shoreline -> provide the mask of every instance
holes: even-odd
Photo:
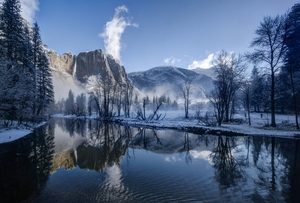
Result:
[[[28,135],[34,131],[34,129],[39,127],[47,123],[48,122],[42,122],[38,124],[30,127],[18,126],[8,128],[4,128],[0,129],[0,144],[3,144],[15,141]]]
[[[289,139],[300,139],[300,131],[295,130],[290,128],[285,130],[283,129],[270,127],[256,126],[250,126],[246,123],[242,124],[224,124],[221,126],[210,126],[200,125],[198,120],[194,119],[186,119],[178,117],[166,119],[158,121],[143,121],[133,118],[126,118],[122,116],[110,118],[109,120],[100,119],[94,116],[88,117],[77,117],[73,115],[68,115],[56,114],[50,116],[54,118],[58,118],[93,119],[105,122],[109,122],[121,125],[135,127],[141,127],[161,130],[165,129],[169,129],[184,132],[192,133],[200,135],[205,134],[205,135],[226,136],[258,136],[275,137]],[[0,129],[0,144],[5,143],[12,142],[21,138],[33,132],[34,129],[40,126],[45,124],[47,122],[43,122],[39,124],[29,128],[28,127],[16,126],[16,128],[12,128],[10,129],[6,128]]]
[[[218,135],[231,136],[259,136],[274,137],[290,139],[300,139],[300,130],[297,130],[288,126],[285,130],[284,127],[263,127],[262,120],[257,119],[254,125],[250,126],[246,123],[240,124],[222,124],[222,126],[210,126],[200,125],[198,119],[185,119],[181,117],[172,117],[157,121],[143,121],[133,118],[126,118],[122,116],[110,118],[107,120],[98,118],[94,116],[88,117],[79,117],[68,115],[56,114],[51,117],[75,118],[82,119],[94,119],[99,121],[108,122],[135,127],[140,127],[156,129],[170,129],[184,132],[188,132],[196,134]],[[279,121],[278,120],[278,126],[279,126],[287,120]],[[290,117],[290,114],[285,116]],[[291,125],[294,123],[288,123]],[[255,121],[255,119],[252,120]]]
[[[300,131],[292,130],[282,130],[274,128],[270,128],[260,129],[256,127],[240,124],[242,125],[232,124],[225,124],[221,126],[207,126],[196,124],[196,120],[190,121],[180,121],[180,125],[176,125],[177,121],[167,121],[167,126],[164,121],[163,123],[158,122],[147,122],[141,121],[134,119],[112,119],[112,122],[117,124],[130,126],[135,127],[141,127],[157,129],[170,129],[179,131],[183,132],[187,132],[201,135],[204,134],[208,135],[225,136],[259,136],[274,137],[290,139],[300,139]],[[251,131],[245,131],[244,128],[251,129]]]

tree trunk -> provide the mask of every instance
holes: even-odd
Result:
[[[272,127],[276,127],[275,116],[275,78],[274,71],[272,71],[271,78],[271,125]]]
[[[295,88],[294,84],[293,75],[291,71],[290,76],[292,88],[293,99],[294,105],[295,120],[296,122],[296,128],[299,129],[298,114],[297,105],[297,101]]]

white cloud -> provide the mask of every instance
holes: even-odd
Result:
[[[197,61],[198,60],[195,60],[191,63],[193,64],[188,65],[188,69],[194,69],[199,67],[205,69],[211,68],[212,66],[212,62],[214,58],[215,55],[213,54],[209,54],[206,59]]]
[[[31,24],[34,23],[35,19],[35,14],[39,9],[39,0],[21,0],[21,13],[22,17],[29,21]]]
[[[180,62],[181,60],[182,59],[177,59],[173,57],[169,57],[171,58],[166,58],[164,59],[164,63],[169,64],[175,64],[176,62]]]
[[[39,0],[21,0],[21,16],[32,24],[34,22],[35,14],[39,9]],[[2,3],[5,0],[0,0],[1,5]]]
[[[116,7],[114,16],[112,20],[106,23],[103,33],[99,35],[104,39],[105,47],[107,54],[111,54],[114,58],[120,61],[120,52],[122,47],[121,46],[121,37],[125,30],[128,26],[138,27],[138,24],[132,23],[126,18],[120,16],[120,12],[124,12],[128,13],[128,11],[127,7],[123,5],[123,6]]]

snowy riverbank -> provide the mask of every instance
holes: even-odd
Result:
[[[112,121],[125,125],[139,127],[158,128],[162,129],[164,128],[173,129],[181,131],[185,131],[197,133],[214,134],[219,135],[223,134],[230,135],[242,135],[265,136],[272,136],[288,138],[300,138],[300,131],[296,130],[295,123],[293,115],[276,115],[276,122],[278,126],[274,128],[272,127],[266,127],[270,122],[270,114],[263,114],[262,118],[260,113],[251,113],[251,126],[246,122],[239,124],[224,124],[220,127],[214,127],[201,125],[197,119],[187,119],[183,118],[184,112],[182,111],[167,111],[166,116],[164,120],[147,122],[132,118],[119,117],[115,117]],[[6,128],[0,129],[0,143],[4,143],[13,141],[25,136],[31,133],[33,129],[41,125],[45,124],[45,122],[38,125],[30,127],[19,126],[15,128]],[[244,114],[236,114],[235,117],[236,119],[249,120],[244,117]],[[52,116],[53,117],[77,118],[74,116],[65,116],[61,114],[57,114]],[[90,117],[84,117],[90,119],[95,119],[97,116],[92,116]]]
[[[0,144],[2,143],[11,142],[21,138],[33,132],[34,128],[36,128],[40,126],[45,124],[46,122],[39,123],[41,124],[30,126],[32,127],[19,126],[8,128],[0,128]]]
[[[176,129],[174,130],[187,131],[197,133],[215,134],[217,135],[221,134],[232,135],[242,135],[265,136],[274,136],[278,137],[291,138],[300,137],[300,131],[296,129],[295,124],[295,120],[293,115],[276,115],[276,119],[277,127],[267,127],[270,122],[270,114],[263,114],[262,117],[260,113],[253,113],[250,115],[251,119],[251,127],[245,120],[249,121],[248,118],[245,118],[245,114],[236,114],[234,119],[244,120],[244,122],[240,124],[224,124],[220,127],[216,126],[216,127],[201,125],[197,119],[187,119],[183,118],[184,112],[182,111],[168,111],[162,113],[166,113],[165,119],[158,121],[151,121],[147,122],[132,118],[118,117],[114,117],[113,121],[124,125],[128,125],[138,127],[161,128]],[[53,117],[75,117],[73,116],[66,116],[59,114],[61,115],[53,115]],[[86,118],[92,119],[97,118],[94,116]]]

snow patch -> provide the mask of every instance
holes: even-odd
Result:
[[[0,143],[4,143],[11,142],[27,135],[31,133],[32,131],[33,130],[23,129],[6,129],[0,132]]]

